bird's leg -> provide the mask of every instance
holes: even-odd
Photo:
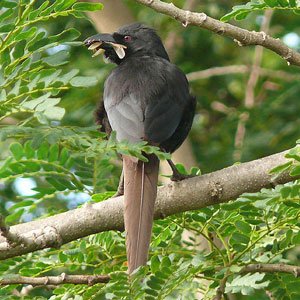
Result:
[[[177,170],[176,166],[175,165],[171,159],[167,159],[167,161],[169,164],[171,168],[173,173],[170,179],[172,180],[170,181],[179,181],[190,178],[197,176],[198,175],[191,174],[189,175],[183,174]],[[165,149],[161,148],[162,151],[166,153],[168,152]]]
[[[122,168],[122,171],[119,182],[119,185],[116,193],[112,196],[113,198],[124,195],[124,172]]]
[[[176,166],[175,165],[171,159],[167,159],[168,162],[171,168],[173,173],[170,179],[172,180],[170,181],[179,181],[190,178],[197,176],[197,175],[192,174],[190,175],[183,174],[177,170]]]

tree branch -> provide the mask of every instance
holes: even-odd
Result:
[[[220,76],[229,74],[240,73],[245,73],[250,71],[252,67],[245,65],[229,65],[231,66],[215,67],[199,71],[192,72],[188,74],[187,73],[187,77],[190,82],[203,79],[208,78],[215,76]],[[299,74],[294,74],[287,72],[282,71],[278,71],[270,69],[259,68],[258,71],[260,76],[268,76],[272,78],[276,78],[287,81],[292,81],[299,80],[300,78]]]
[[[110,281],[110,277],[107,275],[67,275],[64,273],[60,274],[62,275],[56,276],[34,277],[30,277],[20,276],[13,278],[4,279],[0,279],[0,285],[21,284],[29,284],[34,286],[39,285],[39,286],[44,285],[57,285],[69,283],[72,284],[88,284],[89,286],[93,285],[97,283],[106,283]]]
[[[296,179],[290,177],[288,173],[284,173],[273,182],[268,172],[275,167],[288,161],[285,156],[289,151],[285,151],[267,157],[249,162],[236,165],[211,173],[178,182],[173,182],[159,188],[155,209],[155,219],[163,218],[181,212],[200,209],[210,205],[226,202],[236,199],[240,195],[245,192],[256,192],[263,188],[270,188],[277,184],[285,183]],[[64,244],[89,235],[110,230],[123,230],[123,197],[118,197],[94,204],[86,203],[83,207],[49,217],[26,223],[16,225],[11,227],[10,230],[13,234],[19,234],[22,238],[26,238],[26,245],[13,245],[8,244],[6,239],[0,236],[0,260],[51,247],[59,247]]]
[[[204,13],[197,13],[183,10],[175,6],[172,2],[168,3],[158,0],[132,0],[136,2],[149,7],[158,12],[169,16],[181,22],[183,26],[194,25],[214,32],[218,34],[227,36],[232,38],[241,46],[260,45],[280,55],[289,65],[292,64],[300,67],[300,53],[291,49],[283,43],[280,39],[276,39],[268,35],[264,32],[249,31],[227,23],[224,23],[208,16]]]
[[[300,276],[300,267],[295,266],[291,265],[281,264],[283,263],[277,264],[266,264],[260,263],[262,264],[255,264],[246,266],[238,273],[240,274],[249,273],[253,273],[257,272],[262,273],[289,273],[293,275],[297,278]]]

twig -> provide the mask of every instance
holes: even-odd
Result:
[[[241,46],[260,45],[271,50],[279,55],[289,64],[300,66],[300,53],[286,46],[280,39],[276,39],[262,32],[249,31],[227,23],[224,23],[208,16],[204,13],[189,12],[189,15],[185,10],[177,8],[172,2],[168,3],[158,0],[133,0],[133,1],[149,7],[158,12],[169,16],[181,22],[185,26],[191,25],[203,28],[221,35],[227,36],[232,38]]]
[[[204,70],[193,72],[187,74],[187,77],[190,82],[203,79],[208,78],[215,76],[220,76],[229,74],[240,73],[246,73],[250,71],[251,67],[250,66],[242,65],[230,65],[232,66],[219,67],[215,67]],[[298,74],[292,74],[288,72],[272,70],[270,69],[258,68],[258,71],[259,75],[263,76],[267,76],[272,78],[276,78],[288,81],[300,80],[300,75]]]
[[[254,264],[246,266],[241,270],[240,270],[239,274],[249,273],[253,273],[257,272],[262,273],[289,273],[293,275],[297,278],[300,277],[300,267],[284,264],[283,263],[277,264],[267,264],[261,263],[259,264]]]
[[[24,243],[24,241],[20,236],[19,234],[14,234],[10,231],[10,227],[7,225],[6,225],[4,217],[0,214],[0,235],[2,235],[6,240],[8,245],[19,244]]]
[[[216,296],[212,299],[215,300],[222,300],[222,297],[225,292],[226,283],[229,276],[229,275],[228,271],[227,273],[221,281],[219,286],[216,292]]]
[[[23,284],[29,284],[33,286],[52,285],[59,285],[68,283],[73,284],[86,284],[90,286],[99,283],[106,283],[110,281],[110,277],[107,275],[67,275],[64,273],[60,274],[62,275],[56,276],[34,277],[29,277],[21,276],[14,278],[0,279],[0,285]]]

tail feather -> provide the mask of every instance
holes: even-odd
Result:
[[[149,161],[145,163],[128,156],[123,156],[124,184],[124,216],[126,240],[128,267],[130,274],[137,268],[142,265],[146,265],[151,237],[153,221],[155,198],[156,200],[157,190],[159,159],[154,155],[148,155],[147,157]]]

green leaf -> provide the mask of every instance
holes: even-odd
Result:
[[[6,216],[5,222],[8,223],[12,222],[20,218],[24,212],[25,210],[26,209],[21,209],[12,214],[7,217]]]
[[[4,7],[7,8],[13,8],[17,6],[17,3],[12,1],[5,0],[1,0],[0,3],[0,9]]]
[[[171,262],[169,258],[169,257],[166,256],[162,258],[161,264],[161,268],[167,267],[171,266]]]
[[[290,6],[293,7],[297,7],[297,5],[296,0],[289,0]]]
[[[73,5],[72,9],[78,11],[94,11],[101,10],[103,9],[103,5],[100,3],[92,3],[78,2]]]
[[[14,10],[10,8],[11,9],[8,9],[1,14],[0,17],[0,23],[1,23],[7,19],[13,14]]]
[[[12,143],[9,147],[10,152],[12,153],[15,159],[16,160],[20,160],[24,155],[23,148],[21,144],[16,142],[14,143]]]
[[[47,8],[43,10],[40,14],[40,16],[46,16],[50,14],[53,10],[54,8],[57,4],[55,1],[54,3]]]
[[[249,238],[249,237],[245,235],[240,233],[234,232],[232,235],[232,239],[239,243],[246,244],[248,244],[250,239]]]
[[[35,267],[36,268],[29,268],[25,267],[23,268],[19,271],[20,276],[21,275],[24,276],[28,276],[32,277],[37,274],[41,272],[42,270],[43,272],[43,269]]]
[[[145,289],[145,292],[150,295],[154,296],[158,296],[158,292],[152,289]]]
[[[150,277],[152,278],[145,283],[151,288],[155,290],[159,290],[158,291],[161,289],[161,285],[157,282],[156,283],[153,279],[152,281],[153,276]]]
[[[155,255],[151,257],[151,263],[150,268],[151,266],[151,271],[153,274],[158,271],[159,271],[160,267],[160,261],[157,255]]]
[[[287,186],[280,189],[281,198],[282,197],[284,199],[288,197],[290,195],[291,191],[291,187]]]
[[[29,21],[33,20],[38,17],[38,16],[40,13],[41,12],[48,6],[49,2],[50,1],[44,1],[39,8],[33,11],[29,14],[28,19]]]
[[[9,32],[13,30],[15,26],[14,24],[7,24],[0,26],[0,33],[4,33]]]
[[[57,182],[59,183],[67,189],[71,190],[75,190],[76,188],[75,186],[71,184],[68,180],[65,179],[60,177],[61,178],[57,178]]]
[[[27,172],[36,172],[40,170],[41,168],[40,164],[36,163],[38,162],[29,161],[25,161],[27,162],[22,162],[22,163],[25,167]]]
[[[7,48],[2,52],[1,57],[2,68],[3,67],[7,65],[10,64],[11,60],[10,56],[10,52],[8,48]]]
[[[294,235],[292,240],[293,244],[296,244],[294,245],[299,244],[300,244],[300,231],[298,231],[297,234]]]
[[[56,12],[58,11],[62,11],[68,9],[71,5],[77,1],[78,0],[63,0],[65,1],[61,1],[59,2],[58,0],[58,4],[55,6],[55,10]]]
[[[23,207],[29,206],[33,204],[35,202],[32,200],[24,200],[12,206],[8,209],[8,211],[12,211],[18,208]]]
[[[7,170],[8,165],[13,161],[13,157],[9,157],[5,160],[0,162],[0,173],[1,173]]]
[[[65,109],[60,107],[55,107],[57,106],[47,109],[44,113],[44,114],[48,119],[53,120],[61,120],[63,117],[65,113]]]
[[[50,162],[57,161],[58,159],[59,148],[57,144],[54,144],[54,145],[50,147],[49,154],[49,156],[48,161]]]
[[[43,111],[47,110],[52,107],[59,103],[60,102],[60,98],[49,98],[47,99],[40,104],[35,107],[36,111]]]
[[[247,223],[243,221],[237,220],[235,223],[236,226],[238,230],[240,230],[242,232],[247,234],[251,232],[252,229],[250,225]]]
[[[290,172],[291,177],[292,176],[296,176],[300,175],[300,165],[295,166]]]
[[[280,242],[279,248],[282,249],[284,249],[288,247],[291,241],[293,235],[293,231],[290,229],[286,232],[286,236],[284,240]]]
[[[288,7],[289,5],[288,1],[286,0],[277,0],[279,4],[283,7]]]
[[[63,191],[67,188],[65,186],[60,183],[55,179],[51,177],[47,177],[46,180],[47,182],[53,186],[59,191]]]
[[[39,39],[33,43],[28,46],[28,50],[32,52],[37,50],[49,44],[49,38],[42,38],[40,39]],[[39,35],[38,33],[37,37]]]
[[[277,0],[264,0],[264,1],[268,6],[273,7],[277,6],[278,2],[277,4]]]
[[[26,41],[24,40],[22,40],[18,43],[17,44],[14,49],[13,56],[16,59],[22,57],[24,54],[24,50],[26,45]]]
[[[46,143],[42,143],[41,148],[40,146],[37,152],[37,158],[40,160],[46,160],[48,156],[48,145]]]
[[[51,96],[51,93],[49,92],[33,100],[29,101],[27,101],[24,103],[22,105],[27,108],[32,110],[36,108],[36,106],[43,102]]]
[[[70,84],[75,87],[88,87],[93,86],[97,84],[97,79],[94,77],[88,77],[78,76],[71,79]]]
[[[80,36],[80,32],[77,30],[73,28],[72,28],[65,30],[59,34],[58,34],[54,36],[49,37],[49,41],[52,43],[57,42],[62,43],[75,40],[76,39]]]
[[[269,171],[269,174],[275,174],[275,173],[289,169],[290,165],[291,167],[293,163],[294,162],[291,161],[287,162],[287,163],[276,166],[276,167]]]
[[[70,56],[68,51],[64,50],[63,51],[57,52],[57,53],[47,57],[43,58],[42,57],[42,61],[50,66],[57,66],[65,64],[68,62],[69,56]]]
[[[64,148],[63,148],[60,154],[59,161],[60,161],[60,165],[64,165],[67,161],[69,157],[69,155],[68,151]]]

